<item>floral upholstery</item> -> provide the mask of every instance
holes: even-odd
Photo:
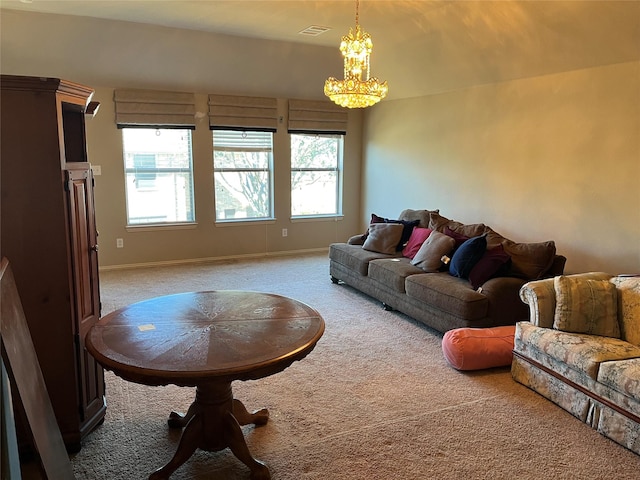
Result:
[[[560,362],[570,369],[583,372],[596,381],[600,365],[604,362],[623,359],[640,358],[640,348],[625,341],[613,338],[584,334],[570,333],[548,328],[537,327],[527,322],[521,322],[517,324],[516,341],[521,349],[526,350],[529,357],[543,364],[548,364],[552,361]]]
[[[514,379],[544,396],[604,435],[640,455],[640,276],[625,276],[613,277],[601,271],[571,276],[599,281],[606,280],[615,285],[617,294],[617,320],[620,326],[620,339],[602,336],[561,331],[553,328],[557,304],[553,278],[524,284],[520,292],[521,299],[530,306],[530,321],[517,323],[514,341],[514,357],[511,370]]]
[[[637,320],[640,318],[640,280],[636,277],[619,276],[611,278],[611,282],[615,285],[618,292],[618,305],[620,325],[622,338],[631,343],[640,346],[640,321]]]

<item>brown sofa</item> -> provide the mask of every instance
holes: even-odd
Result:
[[[365,234],[352,237],[348,242],[331,244],[329,253],[331,278],[334,283],[343,282],[382,302],[385,308],[402,312],[441,332],[464,327],[488,327],[514,324],[528,319],[528,307],[520,300],[519,290],[526,282],[562,274],[566,258],[556,254],[555,242],[551,241],[536,243],[517,243],[504,237],[483,224],[463,224],[440,215],[438,210],[409,210],[402,212],[397,220],[382,219],[374,215],[369,230]],[[404,236],[402,246],[406,245],[408,235],[415,227],[437,231],[440,239],[446,236],[455,237],[456,246],[449,252],[450,268],[437,257],[438,270],[434,270],[434,258],[430,259],[431,267],[424,269],[415,260],[422,253],[423,247],[413,260],[404,256],[400,245],[392,251],[370,246],[372,235],[385,231],[398,232],[401,228],[377,225],[402,224]],[[467,276],[453,276],[450,271],[454,264],[456,248],[462,249],[462,241],[482,236],[486,242],[486,252],[502,251],[509,258],[495,273],[475,286]]]

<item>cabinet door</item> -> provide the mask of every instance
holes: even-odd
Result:
[[[91,326],[97,322],[100,316],[100,302],[98,278],[97,235],[93,199],[93,179],[89,164],[83,163],[67,164],[66,177],[66,188],[68,192],[68,206],[72,267],[71,272],[73,284],[76,337],[76,351],[78,367],[81,423],[88,422],[105,408],[104,393],[104,373],[102,368],[86,350],[84,346],[84,338]]]

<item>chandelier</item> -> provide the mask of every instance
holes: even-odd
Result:
[[[325,81],[324,94],[337,104],[343,107],[352,108],[363,108],[373,105],[386,96],[388,89],[387,81],[381,82],[376,77],[370,77],[370,55],[373,47],[371,36],[362,29],[359,24],[359,0],[356,0],[356,14],[355,31],[350,28],[348,36],[343,36],[340,46],[340,50],[344,58],[344,81],[331,77]]]

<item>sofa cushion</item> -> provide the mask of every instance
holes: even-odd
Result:
[[[481,258],[470,271],[468,278],[471,285],[474,289],[478,288],[491,278],[500,274],[502,270],[506,270],[505,266],[507,266],[510,261],[510,256],[505,252],[502,245],[498,245],[497,247],[486,250]]]
[[[432,231],[431,229],[419,227],[415,227],[413,230],[409,239],[402,251],[402,255],[410,259],[414,258],[419,249],[429,236]]]
[[[635,359],[605,362],[602,363],[598,374],[598,381],[623,394],[636,399],[640,400],[640,358],[633,358]]]
[[[377,281],[387,286],[400,293],[405,294],[405,279],[407,276],[419,273],[424,273],[421,269],[412,265],[407,258],[393,258],[391,259],[380,259],[372,260],[369,264],[368,276],[372,279]]]
[[[431,230],[436,230],[442,233],[444,228],[452,222],[450,219],[439,214],[439,212],[434,213],[432,212],[429,217],[429,223],[428,228],[433,229]]]
[[[558,276],[553,279],[556,298],[556,304],[553,327],[563,331],[605,336],[615,338],[620,338],[620,331],[617,316],[617,294],[615,286],[607,280],[598,280],[567,276]]]
[[[404,227],[402,224],[388,223],[375,223],[369,225],[369,232],[367,237],[362,246],[363,249],[375,252],[387,254],[392,254],[397,251],[397,247],[401,239]]]
[[[599,368],[602,363],[617,360],[622,360],[640,357],[640,348],[622,340],[608,337],[576,333],[570,333],[548,328],[538,327],[528,322],[519,322],[516,329],[515,342],[515,350],[524,353],[529,358],[553,369],[558,363],[576,371],[582,372],[594,380],[597,380]],[[566,376],[565,372],[559,372]]]
[[[453,237],[456,239],[457,246],[461,245],[465,241],[473,237],[479,236],[485,233],[489,229],[483,224],[462,224],[451,220],[448,225],[444,227],[443,232],[444,233]]]
[[[488,300],[486,296],[473,290],[466,280],[451,276],[445,272],[440,273],[429,273],[407,276],[405,283],[405,290],[407,295],[412,298],[423,302],[434,308],[441,310],[464,320],[471,321],[482,319],[487,315],[488,307]]]
[[[330,245],[330,251],[329,256],[332,261],[338,263],[355,272],[363,276],[367,276],[369,263],[372,259],[399,257],[399,252],[392,255],[382,254],[366,250],[358,245],[350,245],[343,243],[335,243]]]
[[[534,280],[542,278],[553,263],[556,252],[555,243],[551,241],[535,243],[517,243],[510,240],[506,240],[503,244],[505,250],[510,256],[512,260],[510,274],[528,280]]]
[[[468,278],[470,272],[482,257],[486,249],[487,244],[485,235],[480,235],[467,240],[456,250],[451,259],[449,267],[449,274],[462,278]]]
[[[616,286],[618,297],[618,316],[621,332],[621,338],[640,347],[640,276],[636,275],[630,276],[615,276],[609,280]]]
[[[405,221],[418,221],[418,226],[424,228],[429,228],[430,221],[432,216],[439,217],[439,210],[422,210],[404,209],[400,214],[398,218]]]
[[[422,245],[410,263],[416,266],[427,272],[437,272],[443,266],[442,257],[450,254],[454,247],[455,243],[454,239],[437,231],[433,231]]]

